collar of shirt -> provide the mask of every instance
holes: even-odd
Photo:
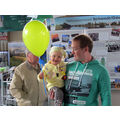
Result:
[[[37,63],[36,67],[34,67],[27,61],[25,61],[28,68],[28,69],[33,70],[34,69],[38,74],[40,71],[40,65],[38,64]]]

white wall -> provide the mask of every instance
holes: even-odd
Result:
[[[112,98],[111,97],[112,101],[112,106],[120,106],[120,90],[112,90],[111,92],[111,96]]]

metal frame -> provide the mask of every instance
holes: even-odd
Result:
[[[17,104],[15,98],[12,97],[9,91],[9,88],[8,88],[10,84],[12,78],[13,72],[14,71],[6,71],[8,72],[4,72],[0,73],[1,85],[1,105],[4,106],[16,106]],[[6,77],[6,78],[3,77],[7,76]]]

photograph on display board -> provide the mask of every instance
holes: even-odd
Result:
[[[71,34],[71,37],[74,37],[80,34],[77,33],[75,34]]]
[[[26,60],[26,57],[25,52],[26,48],[23,42],[12,42],[14,43],[10,43],[8,44],[10,55],[10,66],[17,66]]]
[[[68,48],[71,49],[71,47],[72,41],[68,41]]]
[[[115,27],[117,28],[112,28],[111,36],[112,34],[112,36],[116,36],[119,37],[120,35],[120,27]]]
[[[99,33],[89,33],[88,35],[91,37],[93,41],[98,41],[99,39]]]
[[[112,81],[111,84],[111,88],[120,88],[120,79],[116,79]]]
[[[66,50],[66,46],[62,44],[51,44],[51,47],[56,46],[61,47],[65,50]]]
[[[58,34],[52,34],[51,36],[52,42],[55,42],[60,41],[59,36]]]
[[[120,40],[115,40],[117,41],[107,41],[106,43],[107,51],[110,52],[120,52]]]
[[[66,51],[68,56],[68,59],[74,57],[71,51]]]
[[[69,41],[70,37],[70,35],[62,35],[62,42],[66,42],[67,43]]]
[[[77,16],[69,17],[59,18],[55,18],[55,30],[75,30],[84,29],[99,28],[112,28],[116,26],[120,26],[120,15],[87,15],[89,16],[85,15],[87,16]]]

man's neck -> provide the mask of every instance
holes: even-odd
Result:
[[[37,64],[30,64],[35,68],[36,68]]]
[[[86,63],[87,63],[93,60],[93,56],[90,55],[86,57],[85,60],[81,61],[83,64]]]
[[[33,66],[31,67],[36,68],[37,64],[34,64],[29,61],[28,62]]]

